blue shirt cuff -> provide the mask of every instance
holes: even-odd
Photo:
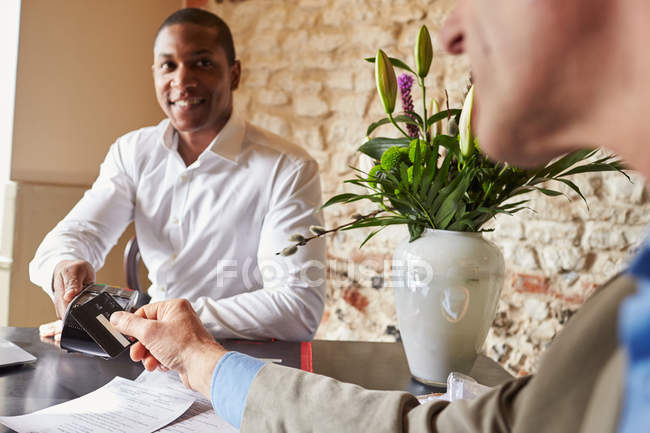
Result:
[[[217,364],[213,373],[210,392],[212,405],[216,412],[224,419],[239,430],[241,424],[247,396],[253,380],[258,372],[264,364],[264,362],[252,357],[236,352],[231,352],[226,353]]]

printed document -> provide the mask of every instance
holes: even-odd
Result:
[[[116,376],[112,381],[95,391],[73,400],[25,415],[4,417],[0,417],[0,422],[18,432],[65,433],[106,433],[119,432],[150,433],[162,428],[178,418],[190,408],[194,402],[194,396],[177,392],[176,390],[150,386]]]
[[[210,401],[201,394],[185,387],[177,373],[173,371],[163,372],[156,370],[152,372],[144,371],[135,381],[141,384],[146,385],[150,388],[160,387],[167,392],[176,392],[180,396],[186,396],[192,398],[194,402],[189,409],[179,419],[160,430],[160,432],[187,433],[185,432],[235,433],[239,431],[217,414],[214,410]]]

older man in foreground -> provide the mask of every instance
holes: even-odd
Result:
[[[120,330],[140,339],[131,352],[133,360],[142,360],[148,370],[161,366],[178,370],[186,385],[211,397],[216,410],[244,432],[361,432],[618,432],[648,431],[650,424],[650,400],[647,393],[650,363],[650,246],[644,247],[627,273],[602,287],[571,320],[549,350],[536,375],[513,380],[474,401],[440,402],[422,405],[408,393],[369,391],[320,376],[274,365],[263,365],[250,357],[226,351],[211,339],[186,301],[173,301],[147,306],[135,314],[115,313],[111,320]],[[650,134],[650,123],[643,119],[650,109],[650,58],[645,47],[650,37],[650,3],[614,0],[495,0],[460,0],[440,36],[451,54],[468,53],[472,64],[476,93],[474,120],[483,149],[496,158],[519,164],[535,164],[579,147],[602,146],[619,154],[635,169],[650,176],[650,149],[644,142]],[[177,341],[188,342],[180,348]]]

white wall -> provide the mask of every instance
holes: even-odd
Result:
[[[13,203],[15,196],[12,184],[7,184],[10,172],[14,111],[15,86],[20,15],[20,0],[5,0],[0,3],[0,52],[3,60],[0,64],[0,326],[4,326],[8,323],[9,301],[9,284],[12,259],[11,254],[13,246],[13,236],[11,228],[13,227]]]

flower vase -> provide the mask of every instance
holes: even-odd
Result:
[[[482,233],[426,229],[420,238],[412,242],[406,239],[397,246],[393,258],[393,272],[396,308],[401,336],[411,374],[418,381],[432,385],[445,386],[449,372],[469,373],[483,344],[495,315],[504,278],[504,258],[498,247],[483,237]]]

